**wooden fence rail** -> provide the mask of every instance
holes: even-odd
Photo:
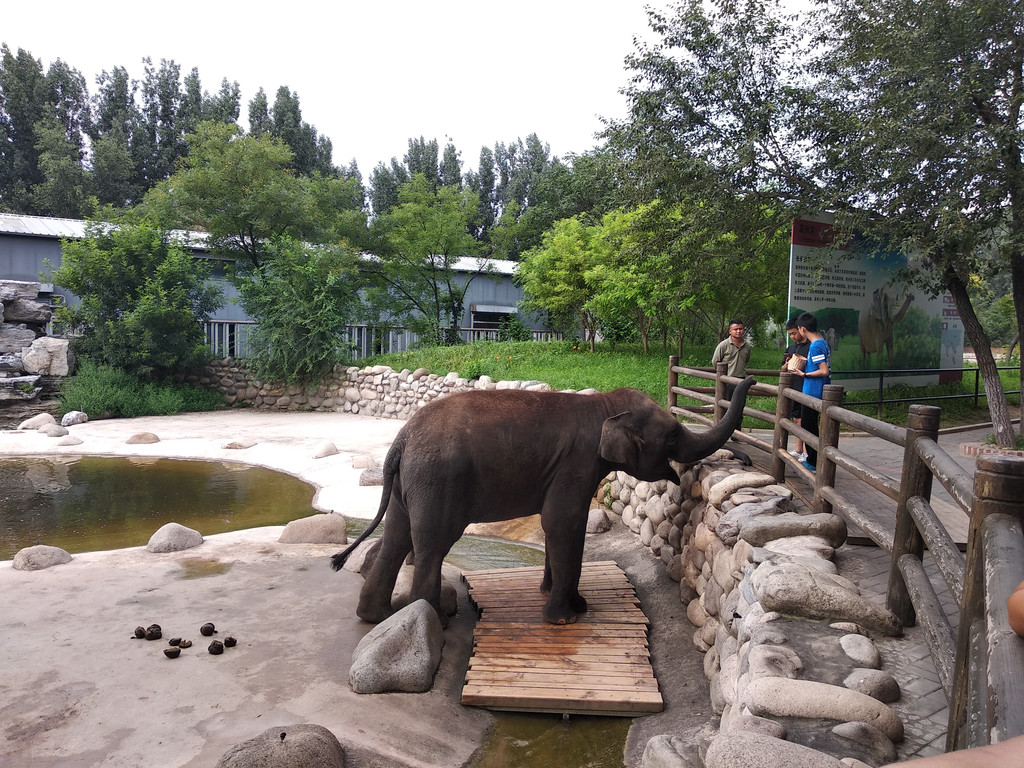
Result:
[[[842,407],[843,387],[826,384],[821,400],[793,389],[794,377],[788,371],[752,370],[749,375],[778,378],[778,385],[757,383],[749,394],[776,398],[775,413],[749,407],[743,413],[772,427],[772,442],[747,432],[734,432],[733,440],[768,452],[768,470],[778,482],[785,482],[788,469],[814,487],[810,502],[815,512],[836,512],[891,556],[886,606],[908,626],[921,623],[950,709],[946,751],[998,742],[1024,733],[1024,640],[1008,627],[1007,598],[1024,577],[1024,458],[991,454],[979,455],[973,480],[938,444],[941,408],[919,404],[910,405],[907,427],[894,426]],[[706,425],[717,423],[728,406],[726,387],[741,380],[726,375],[724,363],[715,370],[682,367],[675,356],[669,359],[668,410],[678,417]],[[875,470],[839,448],[840,427],[849,426],[905,449],[898,480]],[[836,489],[836,477],[840,471],[894,502],[891,519],[868,514]],[[932,506],[931,495],[934,480],[943,487],[969,520],[966,552],[962,552]],[[947,616],[923,561],[927,552],[960,609],[954,622]],[[793,402],[819,410],[819,435],[813,435],[788,418]],[[817,472],[810,472],[787,451],[791,435],[818,451]],[[680,386],[680,376],[712,381],[714,388]],[[706,404],[696,407],[682,403],[680,398]],[[715,417],[704,416],[710,403]]]

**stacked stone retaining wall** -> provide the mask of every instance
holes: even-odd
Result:
[[[183,382],[220,391],[227,404],[273,410],[330,411],[406,420],[421,407],[434,399],[456,392],[477,389],[514,389],[551,390],[550,385],[537,381],[495,381],[485,376],[470,381],[453,372],[441,377],[424,369],[395,371],[388,366],[356,367],[336,366],[332,373],[319,383],[306,386],[261,381],[242,362],[227,357],[178,377]]]
[[[885,671],[871,636],[899,634],[900,626],[891,612],[863,598],[855,584],[839,575],[831,556],[845,540],[847,528],[839,516],[812,514],[770,476],[743,466],[725,451],[686,470],[680,484],[640,482],[620,471],[609,476],[602,488],[604,501],[665,566],[670,577],[679,584],[679,594],[692,628],[691,641],[704,656],[713,710],[721,718],[717,733],[692,735],[670,734],[650,740],[644,756],[644,766],[725,768],[734,765],[879,766],[897,759],[896,744],[903,739],[903,723],[889,704],[901,696],[897,681]]]

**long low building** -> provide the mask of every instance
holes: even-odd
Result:
[[[82,239],[85,235],[87,222],[83,220],[0,213],[0,278],[43,283],[42,295],[54,302],[78,303],[77,297],[49,281],[48,274],[62,263],[61,242],[65,239]],[[506,317],[515,316],[532,331],[535,338],[547,339],[555,336],[537,316],[521,312],[519,305],[523,292],[513,279],[517,262],[492,258],[489,262],[491,274],[473,279],[465,296],[462,335],[468,341],[495,337],[500,323]],[[212,279],[221,289],[226,300],[223,306],[214,313],[206,327],[208,342],[218,356],[244,356],[247,330],[253,323],[236,300],[238,293],[225,277],[225,262],[204,249],[205,239],[203,233],[182,233],[181,243],[199,258],[210,259],[213,265]],[[392,329],[386,339],[372,340],[370,329],[360,325],[349,326],[349,335],[358,357],[372,354],[376,348],[385,351],[402,351],[414,343],[415,337],[401,329]],[[478,271],[479,260],[473,258],[459,259],[457,271],[467,276]]]

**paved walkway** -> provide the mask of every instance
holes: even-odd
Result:
[[[949,712],[946,698],[930,655],[923,627],[907,627],[903,637],[875,639],[882,654],[884,669],[894,676],[901,687],[903,697],[892,705],[904,722],[906,733],[904,742],[898,746],[901,759],[930,756],[944,752]],[[836,562],[841,574],[855,582],[867,598],[884,605],[889,576],[890,556],[877,546],[847,544],[836,552]],[[904,448],[870,436],[840,435],[840,449],[873,469],[896,479],[901,476]],[[986,426],[939,434],[938,444],[970,475],[974,475],[976,456],[960,454],[960,445],[982,442],[993,430]],[[894,518],[895,503],[861,482],[846,477],[840,472],[837,482],[845,498],[862,509],[891,510]],[[966,530],[967,517],[937,481],[932,488],[933,506],[940,507],[947,518],[961,522]],[[929,567],[926,554],[926,565],[941,602],[955,629],[957,625],[958,605],[934,567]],[[767,460],[767,453],[752,452],[755,463]]]

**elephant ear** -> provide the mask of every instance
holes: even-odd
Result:
[[[635,463],[642,441],[640,437],[630,428],[628,411],[606,419],[603,423],[599,450],[601,458],[613,463],[631,465]]]

